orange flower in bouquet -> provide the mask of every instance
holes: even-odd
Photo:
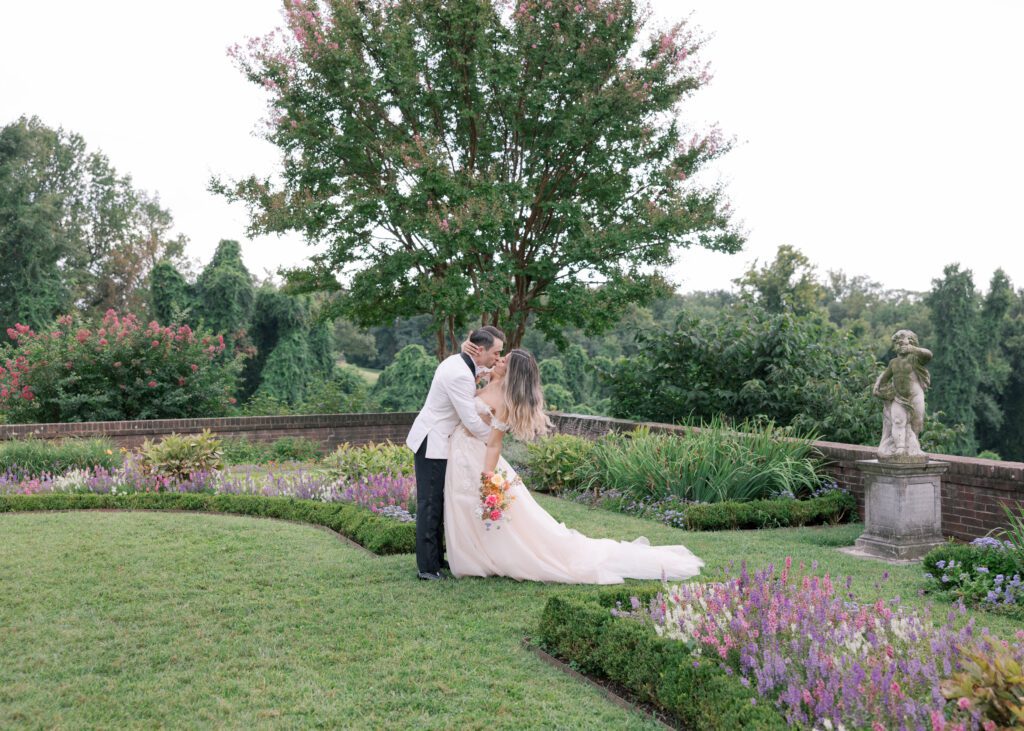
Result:
[[[481,501],[479,513],[488,530],[493,523],[500,530],[500,521],[508,519],[506,513],[515,498],[510,493],[511,488],[520,481],[518,477],[510,481],[504,471],[499,470],[494,472],[482,472],[481,477],[480,495]]]

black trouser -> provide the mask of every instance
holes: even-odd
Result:
[[[424,440],[415,454],[414,461],[417,495],[416,536],[416,555],[418,571],[436,573],[440,571],[443,553],[444,537],[443,517],[444,513],[444,490],[447,460],[426,458],[428,436]]]

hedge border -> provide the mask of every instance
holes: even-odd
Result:
[[[777,709],[760,701],[753,690],[743,687],[735,676],[729,676],[707,658],[695,667],[693,657],[682,642],[658,636],[651,628],[631,619],[612,616],[611,611],[618,601],[628,605],[631,595],[643,600],[653,596],[657,590],[619,589],[599,593],[589,598],[549,597],[542,613],[538,639],[547,652],[574,665],[583,673],[609,680],[625,688],[643,702],[649,702],[662,709],[686,728],[704,731],[732,731],[747,728],[769,731],[788,729],[789,725]]]
[[[800,500],[778,498],[774,499],[761,499],[744,502],[726,501],[715,503],[696,503],[688,505],[681,510],[683,526],[671,525],[687,531],[749,530],[844,524],[852,522],[858,517],[856,499],[852,493],[844,490],[837,490],[821,496]],[[655,515],[643,515],[620,511],[612,504],[603,503],[599,499],[588,504],[607,511],[651,521],[666,524]],[[547,493],[554,497],[569,499],[564,495]]]
[[[609,681],[601,682],[576,670],[563,660],[549,653],[539,646],[533,643],[530,637],[524,637],[521,643],[522,647],[536,656],[545,663],[557,669],[576,680],[587,684],[603,695],[610,701],[622,708],[645,716],[658,726],[668,729],[675,729],[679,727],[667,723],[674,720],[667,717],[664,711],[650,703],[639,703],[628,697],[628,691],[616,686]]]
[[[271,518],[325,527],[358,544],[376,555],[408,554],[415,551],[415,523],[403,523],[378,515],[367,509],[351,503],[318,501],[284,497],[199,493],[128,493],[123,495],[88,494],[0,495],[0,513],[108,509],[173,511],[215,513]]]
[[[852,493],[842,490],[837,490],[824,495],[803,500],[787,499],[761,499],[744,502],[733,501],[693,504],[683,509],[683,518],[687,530],[703,531],[797,527],[848,522],[857,515],[856,499]]]

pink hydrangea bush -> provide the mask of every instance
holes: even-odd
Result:
[[[84,323],[77,314],[61,316],[46,332],[36,332],[22,323],[6,329],[10,342],[0,349],[0,412],[10,423],[99,421],[157,418],[181,418],[224,415],[230,405],[241,365],[240,356],[226,348],[223,336],[194,331],[187,325],[142,324],[133,314],[121,315],[110,309],[100,323]]]

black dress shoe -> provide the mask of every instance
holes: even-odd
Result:
[[[440,580],[443,578],[440,572],[426,572],[422,571],[417,574],[419,580],[433,581],[436,580]]]

